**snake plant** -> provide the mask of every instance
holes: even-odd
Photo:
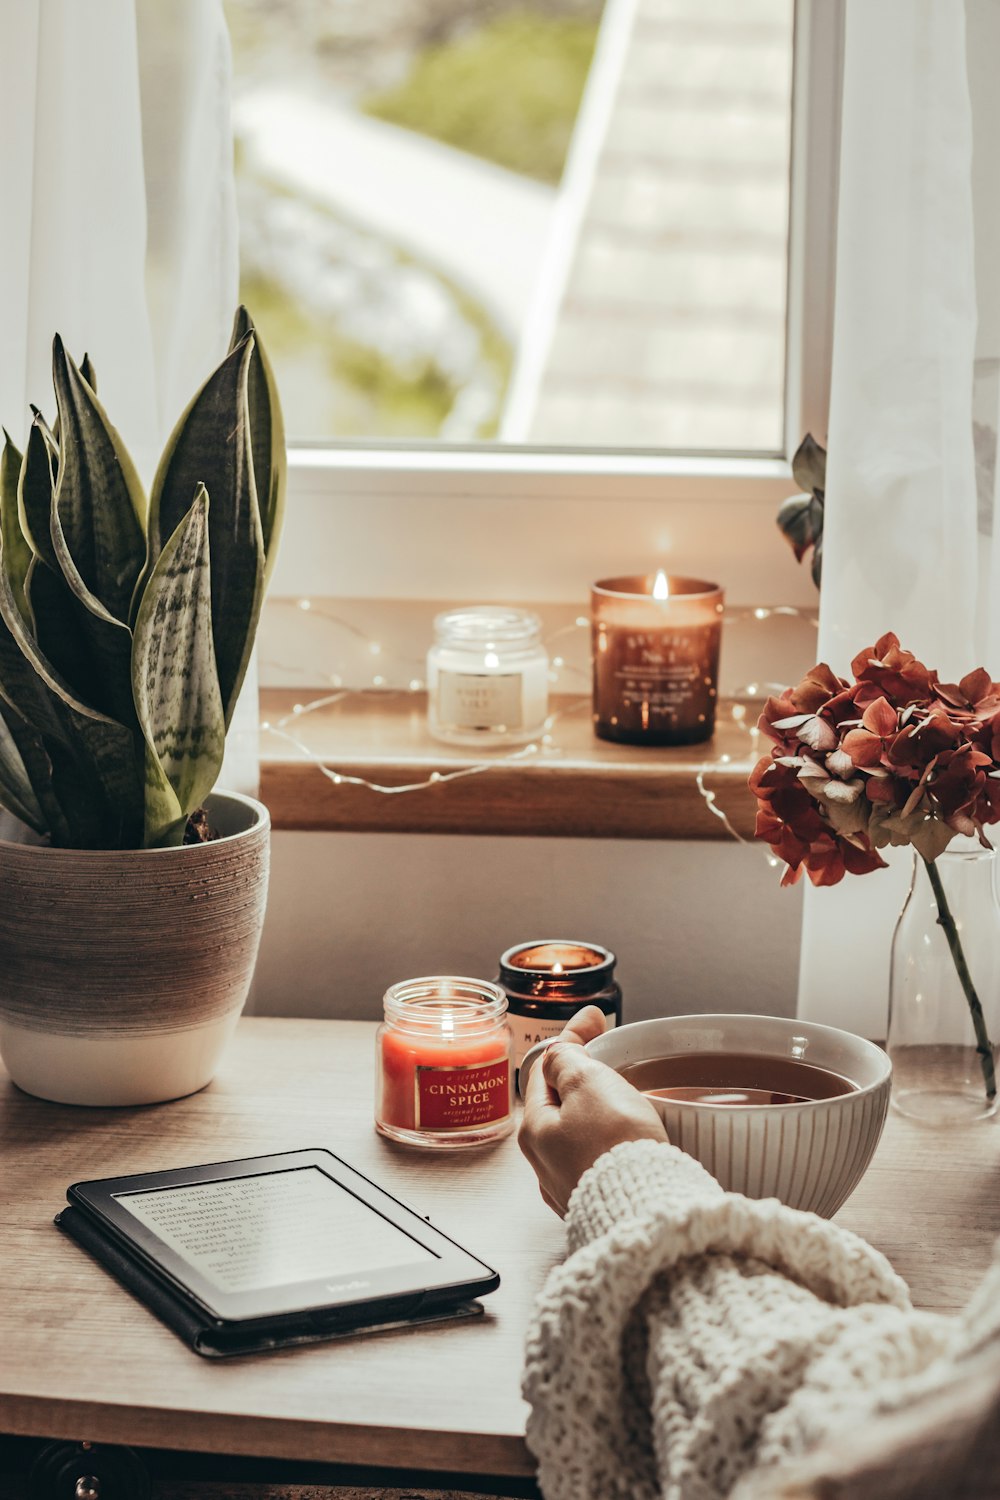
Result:
[[[23,456],[6,433],[0,464],[0,803],[55,847],[121,849],[176,844],[217,779],[233,709],[245,674],[281,527],[285,485],[285,444],[280,406],[270,366],[246,309],[238,309],[229,353],[183,412],[160,460],[148,500],[128,452],[98,398],[95,371],[86,356],[79,369],[56,336],[52,350],[57,420],[50,426],[36,408]]]

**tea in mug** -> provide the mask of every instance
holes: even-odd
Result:
[[[839,1097],[855,1091],[855,1085],[845,1078],[829,1070],[791,1058],[720,1052],[687,1052],[667,1057],[637,1062],[618,1069],[622,1076],[649,1097],[713,1105],[768,1106],[803,1103]]]

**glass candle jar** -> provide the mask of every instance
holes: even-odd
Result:
[[[434,976],[404,981],[391,986],[384,996],[384,1021],[377,1032],[376,1127],[381,1134],[405,1144],[441,1148],[469,1147],[489,1143],[507,1135],[513,1127],[513,1076],[511,1035],[506,1022],[508,1002],[505,992],[495,984],[465,977]]]
[[[526,1052],[539,1041],[555,1036],[578,1011],[593,1003],[605,1014],[606,1029],[622,1023],[622,990],[614,978],[616,956],[601,945],[565,940],[548,940],[520,944],[508,949],[500,959],[499,982],[508,997],[508,1019],[513,1039],[515,1068],[519,1068]]]
[[[661,571],[655,576],[610,577],[592,587],[593,719],[597,737],[623,743],[661,745],[696,743],[710,738],[714,730],[723,602],[720,586],[697,579],[669,577]]]
[[[435,639],[427,657],[428,721],[431,734],[442,741],[463,745],[497,745],[527,742],[542,733],[548,709],[548,656],[541,642],[541,621],[532,612],[497,606],[471,606],[441,613],[434,621]]]

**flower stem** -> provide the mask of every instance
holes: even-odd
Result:
[[[949,906],[941,877],[934,862],[923,859],[938,908],[938,922],[945,934],[956,970],[968,1004],[976,1036],[976,1050],[979,1057],[985,1085],[987,1099],[991,1101],[995,1098],[997,1091],[993,1052],[988,1036],[984,1015],[963,950],[959,933]]]

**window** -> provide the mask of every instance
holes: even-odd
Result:
[[[811,586],[774,533],[773,510],[792,487],[785,456],[806,428],[824,434],[832,297],[841,0],[477,0],[283,0],[225,0],[235,48],[235,101],[246,290],[278,367],[293,446],[289,521],[273,592],[373,599],[494,599],[583,603],[591,579],[657,558],[724,581],[731,601],[814,602]],[[490,246],[483,277],[504,272],[518,296],[472,299],[457,270],[394,239],[390,222],[411,190],[409,234],[431,199],[426,174],[398,172],[399,196],[382,189],[366,165],[387,131],[397,147],[405,136],[424,164],[440,153],[482,178],[525,190],[519,201],[563,199],[563,227],[538,254],[535,282]],[[455,99],[459,75],[490,80],[481,58],[507,54],[527,27],[563,48],[560,131],[498,131],[488,140],[455,139],[455,117],[430,108]],[[573,329],[579,267],[629,315],[618,320],[653,352]],[[339,119],[358,202],[317,208],[302,184],[339,157],[320,120]],[[718,152],[710,179],[669,159],[666,125],[650,126],[648,95],[674,119],[677,141]],[[640,129],[649,145],[626,184],[598,180],[598,166]],[[642,249],[627,241],[626,269],[611,271],[609,236],[635,217]],[[663,229],[682,198],[678,181],[688,182],[687,220]],[[653,45],[657,33],[673,27],[682,45]],[[303,297],[291,300],[277,282],[294,281]],[[469,235],[480,220],[467,213],[457,224]],[[640,294],[638,268],[655,272]],[[597,44],[586,69],[588,27]],[[570,138],[558,184],[559,149]]]
[[[783,450],[787,244],[794,0],[445,0],[284,0],[226,0],[233,39],[244,292],[268,341],[293,413],[292,434],[302,438],[500,440],[549,444],[774,453]]]

